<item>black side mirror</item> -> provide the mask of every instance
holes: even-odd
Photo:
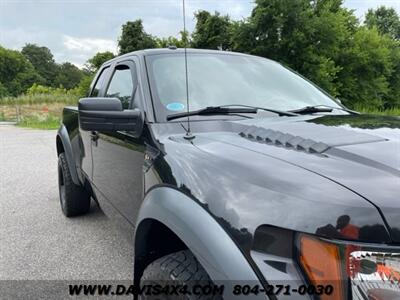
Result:
[[[143,121],[141,112],[137,109],[133,110],[123,110],[121,101],[116,98],[83,98],[79,100],[78,107],[80,129],[88,131],[129,131],[138,136],[140,135],[143,127]]]

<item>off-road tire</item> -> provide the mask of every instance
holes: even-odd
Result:
[[[72,180],[71,174],[65,157],[65,153],[60,153],[58,160],[58,181],[60,202],[62,211],[66,217],[71,217],[84,214],[88,212],[90,207],[90,195],[85,191],[83,187],[76,185]]]
[[[151,286],[160,285],[164,287],[167,285],[183,286],[187,285],[189,288],[195,285],[207,286],[205,285],[213,286],[214,284],[202,266],[189,250],[185,250],[171,254],[158,259],[149,265],[145,270],[141,279],[141,286],[147,285]],[[146,300],[167,299],[190,300],[203,300],[207,299],[216,300],[222,299],[222,295],[181,295],[158,295],[145,295],[141,294],[138,299]]]

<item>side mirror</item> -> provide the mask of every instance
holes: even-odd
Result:
[[[88,131],[129,131],[136,135],[140,135],[143,127],[143,121],[141,112],[137,109],[133,110],[123,110],[121,101],[116,98],[83,98],[79,100],[78,107],[80,129]]]

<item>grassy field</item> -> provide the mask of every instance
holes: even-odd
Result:
[[[52,104],[57,103],[70,105],[72,104],[76,104],[78,100],[77,96],[64,94],[38,94],[34,95],[23,95],[16,97],[5,97],[0,99],[0,105],[25,105],[46,104]]]
[[[25,127],[43,129],[57,129],[59,126],[63,107],[67,105],[77,105],[77,98],[69,95],[26,95],[14,98],[6,98],[0,99],[0,121],[16,121],[18,126]]]
[[[62,94],[58,95],[41,94],[37,95],[25,95],[13,98],[4,98],[0,99],[0,121],[16,121],[18,126],[25,127],[43,129],[57,129],[59,126],[63,107],[67,105],[76,105],[78,100],[76,96]],[[383,115],[400,116],[400,108],[387,110],[373,110],[366,108],[359,107],[354,110],[364,113],[379,115]]]
[[[39,129],[58,129],[60,126],[60,118],[55,116],[49,115],[45,116],[32,116],[23,118],[20,122],[17,123],[18,126],[23,127]]]
[[[59,103],[55,103],[51,104],[34,104],[30,105],[28,104],[19,106],[7,105],[0,105],[0,121],[16,122],[18,126],[42,129],[55,129],[59,127],[62,111],[65,104]]]

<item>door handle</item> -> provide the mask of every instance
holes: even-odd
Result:
[[[91,137],[91,139],[94,143],[95,141],[97,146],[97,142],[99,138],[99,136],[98,132],[95,131],[91,131],[90,135]]]

